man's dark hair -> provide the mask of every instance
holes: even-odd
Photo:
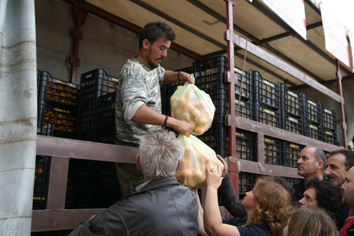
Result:
[[[316,199],[318,203],[318,207],[323,209],[327,211],[327,212],[336,223],[337,227],[340,222],[341,218],[341,214],[343,206],[342,200],[343,194],[341,188],[337,185],[325,180],[321,181],[316,178],[310,180],[306,183],[306,187],[307,189],[312,188],[314,188],[316,192]]]
[[[162,37],[167,39],[171,41],[175,40],[176,37],[174,32],[171,27],[166,24],[167,23],[156,21],[152,22],[150,22],[144,26],[140,32],[139,37],[139,50],[142,46],[143,42],[144,39],[148,39],[151,44],[153,44],[158,38]]]
[[[354,166],[354,152],[346,149],[338,149],[340,150],[336,150],[329,153],[329,158],[334,155],[339,154],[341,154],[345,156],[345,163],[346,171],[347,171],[352,167]]]

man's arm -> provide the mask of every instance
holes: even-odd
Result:
[[[165,84],[169,84],[175,82],[180,81],[183,83],[188,82],[194,84],[194,79],[192,79],[190,74],[186,72],[182,72],[182,71],[179,72],[167,70],[166,69],[163,83]]]
[[[149,124],[163,126],[166,118],[166,116],[157,112],[156,112],[145,105],[141,105],[136,112],[133,117],[132,120],[137,123],[144,124]],[[192,128],[191,124],[187,123],[188,122],[181,121],[171,117],[168,117],[166,123],[166,127],[168,127],[172,128],[179,133],[189,136],[192,132]]]

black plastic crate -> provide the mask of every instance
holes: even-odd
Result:
[[[227,57],[223,56],[218,56],[210,58],[200,60],[193,62],[193,69],[195,73],[199,73],[198,75],[202,76],[210,74],[221,73],[225,73],[223,72],[227,71],[227,64],[228,62]]]
[[[270,125],[279,128],[281,128],[281,113],[280,115],[281,110],[277,109],[273,109],[268,107],[263,107],[265,106],[257,104],[255,105],[254,106],[254,120],[264,124]]]
[[[312,123],[304,119],[304,135],[313,139],[321,140],[322,130],[320,126],[321,125],[315,124],[317,123]]]
[[[98,101],[100,96],[103,96],[109,93],[116,93],[118,89],[119,85],[119,79],[110,76],[102,69],[96,69],[85,73],[81,75],[80,92],[80,99],[78,119],[78,129],[77,136],[79,139],[91,141],[97,141],[97,132],[98,110]]]
[[[82,74],[81,76],[80,91],[80,102],[82,100],[99,98],[99,97],[108,93],[116,92],[119,86],[119,79],[108,75],[103,69],[96,69]]]
[[[48,72],[42,71],[40,74],[40,85],[38,89],[39,95],[38,99],[44,101],[52,103],[56,106],[75,106],[71,109],[77,109],[79,102],[79,96],[80,88],[78,84],[71,83],[61,80],[53,78]]]
[[[38,105],[38,109],[39,113],[38,118],[38,127],[40,128],[51,124],[53,128],[53,136],[59,137],[72,138],[76,137],[77,117],[77,111],[75,110],[66,109],[58,107],[54,107],[46,102],[42,101]]]
[[[248,100],[252,99],[253,95],[253,90],[251,74],[252,75],[250,72],[241,71],[243,70],[236,67],[235,66],[234,70],[236,77],[240,85],[235,85],[235,98],[238,99],[239,99],[240,94],[243,99],[247,99]]]
[[[280,103],[282,107],[283,111],[293,116],[300,118],[303,116],[303,112],[302,101],[298,94],[295,93],[291,91],[287,88],[285,84],[281,83],[283,84],[280,84],[281,90]]]
[[[92,186],[93,184],[93,192],[94,194],[93,199],[93,203],[92,208],[105,208],[109,207],[120,199],[120,190],[115,167],[115,163],[109,162],[95,162],[93,170],[94,171],[93,176],[94,176]]]
[[[326,142],[327,143],[335,145],[339,145],[339,143],[337,139],[337,134],[335,130],[325,129],[323,127],[322,132],[322,141]]]
[[[303,120],[304,119],[293,116],[292,116],[285,112],[282,112],[282,116],[283,116],[282,120],[283,124],[282,125],[282,129],[298,134],[303,134]]]
[[[240,159],[255,161],[255,134],[251,132],[239,129],[236,129],[236,156]]]
[[[297,162],[299,155],[301,151],[304,147],[303,145],[298,144],[286,141],[283,141],[283,153],[282,157],[284,158],[283,165],[286,166],[293,167],[297,167]]]
[[[50,157],[46,156],[36,156],[35,172],[34,185],[33,205],[33,209],[35,210],[44,209],[46,208],[47,197],[48,191],[49,171],[50,167]]]
[[[239,198],[241,199],[245,196],[246,192],[252,191],[253,188],[257,178],[257,175],[255,174],[243,172],[240,172],[239,175]]]
[[[279,109],[280,107],[280,83],[273,83],[263,78],[262,78],[261,74],[257,71],[249,71],[251,77],[253,74],[254,92],[254,99],[255,103],[260,103],[264,105],[268,106],[274,109]]]
[[[265,163],[269,164],[278,165],[282,165],[281,152],[281,140],[265,136],[264,139],[264,159]]]
[[[120,198],[119,188],[115,168],[115,164],[110,162],[94,161],[72,159],[69,163],[69,168],[67,190],[67,196],[71,197],[66,199],[66,207],[69,209],[98,208],[105,208],[110,206]]]
[[[67,187],[67,194],[71,197],[66,199],[66,207],[69,209],[76,209],[91,208],[93,205],[93,196],[94,198],[93,184],[92,186],[94,175],[94,166],[95,162],[93,161],[74,159],[70,159],[69,164],[68,178]]]
[[[335,110],[329,110],[324,108],[323,110],[322,117],[322,124],[323,128],[332,130],[333,131],[337,130],[336,129],[336,114]]]
[[[304,93],[300,93],[299,95],[301,99],[303,106],[303,116],[305,120],[306,118],[309,122],[314,123],[320,125],[321,123],[321,118],[322,114],[323,106],[321,102],[316,102],[309,99],[308,99],[306,94]]]
[[[229,138],[228,140],[229,132],[227,125],[226,127],[224,122],[213,122],[212,125],[209,130],[208,130],[202,135],[198,136],[198,138],[211,148],[218,154],[223,157],[229,156]]]
[[[238,98],[235,98],[235,109],[236,115],[240,116],[244,118],[252,120],[254,119],[253,115],[253,111],[252,100],[242,100],[244,99],[238,100]]]
[[[97,141],[100,142],[105,143],[109,143],[113,144],[114,142],[115,137],[116,133],[115,118],[115,111],[116,99],[117,93],[111,93],[104,95],[99,98],[98,107],[98,112],[97,133]]]

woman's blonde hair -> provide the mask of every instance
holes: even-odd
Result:
[[[253,189],[253,193],[258,206],[253,214],[247,219],[247,224],[253,224],[263,225],[268,228],[268,229],[273,236],[282,236],[283,230],[286,225],[291,213],[292,208],[291,205],[291,197],[288,191],[280,184],[270,177],[262,177],[257,179],[256,183]]]
[[[288,236],[337,236],[336,226],[334,222],[330,216],[323,210],[317,209],[301,208],[296,210],[295,210],[291,216],[289,223],[288,230]]]

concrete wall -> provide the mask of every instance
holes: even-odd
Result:
[[[62,80],[69,81],[71,74],[71,69],[69,59],[72,54],[73,43],[72,32],[75,27],[73,18],[71,5],[59,0],[36,0],[37,53],[38,61],[38,69],[47,71],[54,77]],[[76,80],[79,84],[81,74],[88,71],[98,68],[103,68],[110,76],[118,76],[121,68],[127,59],[136,56],[138,49],[138,38],[137,34],[131,32],[98,17],[88,14],[81,29],[84,38],[80,42],[79,51],[80,65],[77,72]],[[170,49],[167,57],[162,64],[165,68],[173,70],[191,66],[194,60],[175,51]]]

